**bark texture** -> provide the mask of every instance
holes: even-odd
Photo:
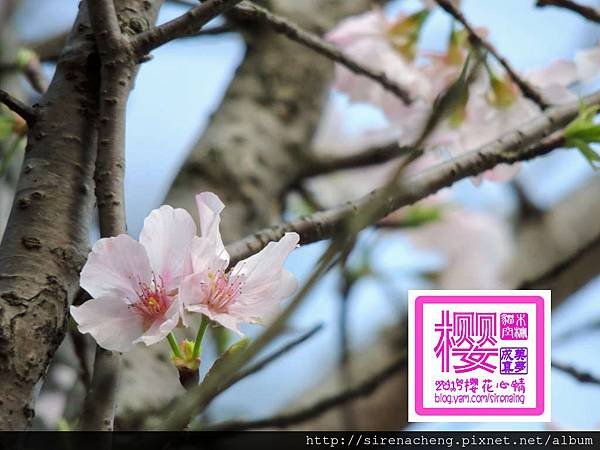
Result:
[[[67,323],[67,309],[78,288],[79,272],[89,249],[88,235],[94,195],[93,177],[95,157],[100,65],[86,9],[83,3],[58,63],[55,75],[47,92],[35,107],[38,117],[28,136],[28,144],[13,207],[0,249],[0,384],[4,388],[0,406],[0,430],[16,430],[26,428],[33,414],[32,404],[36,384],[40,380],[63,337]],[[160,1],[132,0],[119,0],[116,4],[122,26],[135,32],[152,21]]]
[[[222,229],[225,241],[230,242],[260,228],[280,221],[285,193],[303,169],[332,74],[333,66],[328,60],[271,30],[249,22],[241,22],[247,42],[246,54],[218,109],[214,113],[206,130],[195,145],[167,195],[166,203],[186,209],[196,216],[194,198],[195,193],[208,190],[218,193],[227,206],[223,216]],[[125,355],[123,381],[118,413],[122,426],[132,427],[136,424],[122,419],[139,417],[142,411],[158,411],[175,396],[183,392],[177,382],[177,373],[168,363],[167,350],[156,347],[154,353],[140,347]],[[365,9],[370,2],[364,0],[279,0],[268,2],[272,10],[319,34],[330,28],[342,17]],[[160,393],[155,389],[160,384]]]

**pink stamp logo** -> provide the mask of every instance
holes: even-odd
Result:
[[[409,291],[409,421],[460,421],[464,422],[525,421],[545,422],[550,420],[550,291]]]

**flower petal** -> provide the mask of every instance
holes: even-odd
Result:
[[[196,201],[199,215],[200,225],[200,237],[207,239],[210,244],[211,251],[222,260],[227,262],[226,266],[229,262],[229,256],[225,250],[220,232],[220,215],[225,206],[216,194],[209,192],[204,192],[196,195]]]
[[[203,314],[209,318],[210,320],[214,321],[238,334],[238,335],[243,336],[243,333],[239,329],[239,324],[240,320],[234,315],[227,313],[216,313],[212,311],[204,305],[198,304],[192,306],[188,308],[189,311]]]
[[[180,302],[176,299],[170,306],[163,316],[152,324],[150,328],[145,331],[139,338],[134,341],[134,343],[142,342],[147,346],[152,345],[166,338],[166,337],[178,324],[180,317]]]
[[[129,350],[133,345],[134,341],[143,334],[143,322],[138,314],[117,295],[108,295],[88,300],[80,306],[71,306],[70,311],[81,333],[90,333],[99,345],[108,350],[122,352]]]
[[[81,285],[92,297],[96,298],[110,294],[117,295],[124,300],[128,299],[131,304],[137,297],[136,291],[140,282],[147,283],[151,280],[151,269],[146,251],[141,244],[129,236],[124,234],[114,237],[101,239],[96,242],[81,273]]]
[[[281,301],[291,295],[297,288],[297,280],[292,274],[283,268],[283,264],[288,255],[298,245],[299,237],[297,233],[287,233],[277,242],[271,242],[259,253],[237,264],[231,272],[230,283],[235,283],[239,280],[241,284],[241,293],[229,307],[228,312],[239,317],[244,322],[262,323],[266,315],[271,315]]]
[[[579,78],[585,81],[590,81],[600,74],[600,46],[596,46],[591,48],[583,50],[577,52],[574,59]]]
[[[205,272],[211,272],[215,273],[220,270],[225,270],[229,264],[229,255],[224,251],[218,254],[215,242],[203,237],[195,237],[192,243],[191,254],[192,269],[194,273]]]
[[[144,221],[143,229],[140,235],[140,243],[146,248],[152,269],[156,275],[161,277],[166,289],[170,290],[177,287],[189,266],[189,258],[192,242],[196,233],[196,226],[192,217],[188,212],[180,208],[175,209],[168,205],[164,205],[158,209],[153,210]]]
[[[294,232],[288,232],[277,242],[269,242],[264,249],[252,256],[242,261],[238,262],[232,270],[232,277],[241,276],[245,276],[244,283],[255,281],[259,283],[266,279],[275,271],[281,270],[284,262],[287,257],[296,247],[299,241],[299,235]]]

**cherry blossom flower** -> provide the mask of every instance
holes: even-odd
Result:
[[[180,296],[188,312],[202,313],[210,319],[240,334],[239,323],[262,323],[278,311],[280,302],[291,295],[297,288],[297,281],[291,273],[283,268],[283,262],[300,241],[297,233],[287,233],[277,242],[271,242],[260,252],[236,264],[230,271],[226,271],[229,264],[229,256],[223,244],[219,229],[221,213],[225,206],[215,194],[206,192],[196,196],[201,228],[200,235],[193,242],[191,255],[193,274],[187,277],[181,285]]]
[[[327,39],[350,56],[373,69],[384,72],[388,78],[403,86],[409,87],[414,98],[431,97],[431,85],[414,61],[416,43],[421,25],[426,15],[421,13],[410,16],[399,15],[393,22],[388,20],[381,9],[376,8],[371,11],[360,15],[347,18],[326,35]],[[375,81],[354,73],[342,66],[336,64],[335,88],[347,94],[353,102],[366,102],[383,108],[389,115],[404,116],[413,110]]]
[[[82,333],[90,333],[101,347],[114,351],[127,351],[136,343],[153,344],[165,338],[180,321],[182,308],[177,291],[182,280],[191,270],[190,249],[196,233],[196,226],[191,216],[184,210],[163,206],[151,212],[145,220],[139,242],[127,235],[100,239],[94,246],[81,273],[81,286],[93,297],[80,306],[71,306],[71,313]]]

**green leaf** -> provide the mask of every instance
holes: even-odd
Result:
[[[400,221],[399,226],[406,227],[417,227],[432,222],[440,220],[442,216],[442,210],[440,207],[412,206],[406,212],[404,218]]]
[[[575,140],[574,145],[581,153],[588,162],[592,168],[592,169],[597,170],[600,168],[600,155],[594,150],[592,148],[589,144],[585,142],[580,140]]]
[[[9,137],[12,133],[13,126],[13,122],[12,118],[6,115],[0,115],[0,140],[3,140]]]
[[[241,353],[245,351],[248,346],[250,342],[250,338],[243,338],[230,346],[219,358],[217,358],[203,380],[203,384],[214,377],[219,378],[223,376],[222,372],[224,367],[234,358],[238,357]]]
[[[564,135],[567,141],[574,139],[582,139],[588,142],[594,142],[600,140],[600,124],[594,123],[594,119],[600,107],[595,105],[591,106],[586,106],[583,102],[580,106],[580,111],[577,117],[565,127]]]
[[[580,106],[580,111],[577,117],[566,127],[564,132],[565,142],[565,147],[577,148],[586,159],[592,168],[596,171],[600,166],[600,155],[590,145],[600,143],[600,124],[595,123],[594,120],[600,109],[600,106],[586,106],[583,102]]]

